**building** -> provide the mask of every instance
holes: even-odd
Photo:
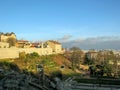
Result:
[[[16,36],[13,32],[9,33],[1,33],[0,31],[0,42],[7,42],[8,38],[14,38],[16,41]]]
[[[65,51],[62,47],[61,43],[60,43],[56,41],[50,40],[45,42],[37,43],[30,43],[29,41],[25,40],[17,40],[18,41],[14,43],[16,43],[15,46],[17,47],[10,46],[10,43],[6,43],[8,42],[8,38],[14,38],[16,40],[16,35],[13,33],[9,33],[3,34],[5,33],[0,33],[0,59],[7,58],[17,58],[19,57],[19,53],[21,52],[25,52],[26,54],[29,53],[37,52],[39,55],[44,55],[57,54],[61,54],[65,52]]]
[[[43,47],[42,43],[31,43],[31,48],[43,48]]]
[[[16,44],[16,47],[21,48],[28,48],[32,45],[28,42],[30,41],[24,40],[18,40]]]
[[[63,52],[61,43],[60,43],[56,41],[50,40],[46,42],[48,46],[52,48],[54,54],[55,53],[59,53]]]
[[[88,51],[86,54],[87,58],[91,60],[92,59],[96,59],[98,54],[96,51],[92,50]]]

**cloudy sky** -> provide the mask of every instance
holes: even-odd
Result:
[[[39,41],[46,40],[51,40],[49,39],[60,41],[63,45],[65,47],[79,46],[82,49],[120,49],[120,0],[0,0],[0,32],[14,32],[17,36],[18,39],[24,39],[32,41],[36,41],[41,40]]]
[[[120,50],[120,37],[116,36],[113,36],[109,37],[111,36],[106,37],[108,36],[104,37],[106,36],[102,37],[97,37],[83,38],[76,39],[70,40],[71,36],[64,36],[63,38],[57,40],[61,42],[62,42],[62,43],[64,47],[65,48],[69,48],[74,47],[72,46],[78,47],[85,50],[94,49],[100,50],[101,49],[109,49]]]

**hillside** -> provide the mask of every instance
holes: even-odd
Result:
[[[8,59],[0,60],[1,64],[4,64],[2,65],[1,66],[2,69],[3,67],[6,71],[12,69],[10,70],[15,70],[13,69],[20,71],[18,72],[28,71],[26,72],[31,72],[35,74],[39,73],[37,71],[36,65],[38,64],[43,65],[44,65],[44,73],[47,75],[53,76],[57,74],[57,73],[61,73],[65,75],[63,76],[68,76],[76,73],[70,69],[69,68],[71,64],[72,63],[63,56],[65,55],[60,54],[54,55],[40,56],[35,53],[31,54],[26,54],[26,55],[22,53],[22,57],[21,55],[20,58],[16,59],[12,60],[14,59]],[[10,66],[11,64],[15,66],[17,67],[11,68]],[[4,68],[5,66],[7,68]],[[63,67],[65,68],[60,68]],[[18,69],[15,69],[16,68]]]

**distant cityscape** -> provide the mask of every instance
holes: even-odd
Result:
[[[0,90],[120,90],[120,0],[0,0]]]
[[[45,55],[54,54],[63,53],[67,50],[69,50],[69,48],[63,48],[62,44],[57,41],[51,40],[49,40],[45,42],[31,42],[27,40],[18,40],[15,33],[14,32],[8,33],[6,33],[0,32],[0,54],[1,58],[14,58],[19,57],[19,52],[24,52],[29,53],[36,52],[40,55]],[[115,54],[119,54],[120,56],[120,50],[112,50],[113,53]],[[94,50],[94,52],[103,51],[103,52],[106,51],[104,52],[109,51],[111,51],[110,49],[106,49],[108,50]],[[81,50],[85,53],[87,53],[92,50]],[[7,55],[5,54],[8,53]]]
[[[79,88],[85,89],[98,90],[93,88],[98,88],[102,90],[117,90],[115,89],[119,87],[118,85],[120,84],[115,84],[113,83],[117,81],[110,82],[108,82],[113,80],[107,77],[119,78],[120,76],[120,51],[118,50],[112,50],[108,49],[104,50],[96,50],[92,49],[88,50],[82,50],[78,47],[67,48],[63,48],[62,44],[58,41],[50,40],[43,42],[32,42],[25,40],[19,40],[16,38],[16,34],[12,32],[10,33],[2,33],[1,31],[0,36],[0,54],[1,66],[2,64],[0,71],[3,76],[0,83],[1,84],[0,88],[2,88],[1,90],[5,90],[3,88],[9,88],[7,89],[13,88],[12,90],[16,89],[21,88],[21,86],[25,90],[29,87],[29,89],[33,88],[33,90],[72,90],[76,89],[76,85],[78,89],[79,90],[81,89]],[[68,76],[70,78],[66,78],[68,79],[62,81],[63,75],[64,77],[63,70],[64,72],[75,73],[80,75],[77,77],[73,74],[72,77]],[[22,64],[21,68],[22,72],[20,75],[18,70],[17,72],[12,69],[12,70],[8,70],[15,65],[14,64],[8,62],[12,62],[16,63],[19,67]],[[90,84],[85,83],[85,79],[83,84],[80,83],[75,81],[75,77],[77,80],[81,80],[85,78],[87,80],[88,78]],[[56,69],[57,73],[54,77],[51,78],[55,80],[51,80],[50,75],[52,75],[52,73],[51,72],[54,72],[53,68]],[[34,75],[30,74],[30,72],[36,75],[38,74],[38,76],[34,78]],[[2,63],[2,58],[3,60],[5,59],[9,61],[7,62],[3,61]],[[47,75],[48,71],[49,72],[49,78]],[[106,79],[102,77],[106,77],[108,78]],[[49,71],[51,69],[52,69],[50,73]],[[101,81],[105,81],[103,82],[101,84]],[[5,72],[8,69],[6,75],[6,72]],[[6,69],[6,67],[10,68]],[[100,82],[100,78],[101,76],[101,80]],[[112,84],[112,86],[110,85],[108,84]],[[55,63],[54,61],[55,58]]]

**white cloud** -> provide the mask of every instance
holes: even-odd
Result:
[[[80,39],[82,38],[79,39],[71,40],[67,42],[68,41],[64,42],[63,41],[63,46],[66,47],[71,47],[76,46],[81,48],[82,49],[120,49],[120,37],[118,36],[103,36],[99,37],[94,37],[86,38]]]
[[[59,42],[68,42],[72,37],[72,35],[64,35],[63,37],[58,39]]]

